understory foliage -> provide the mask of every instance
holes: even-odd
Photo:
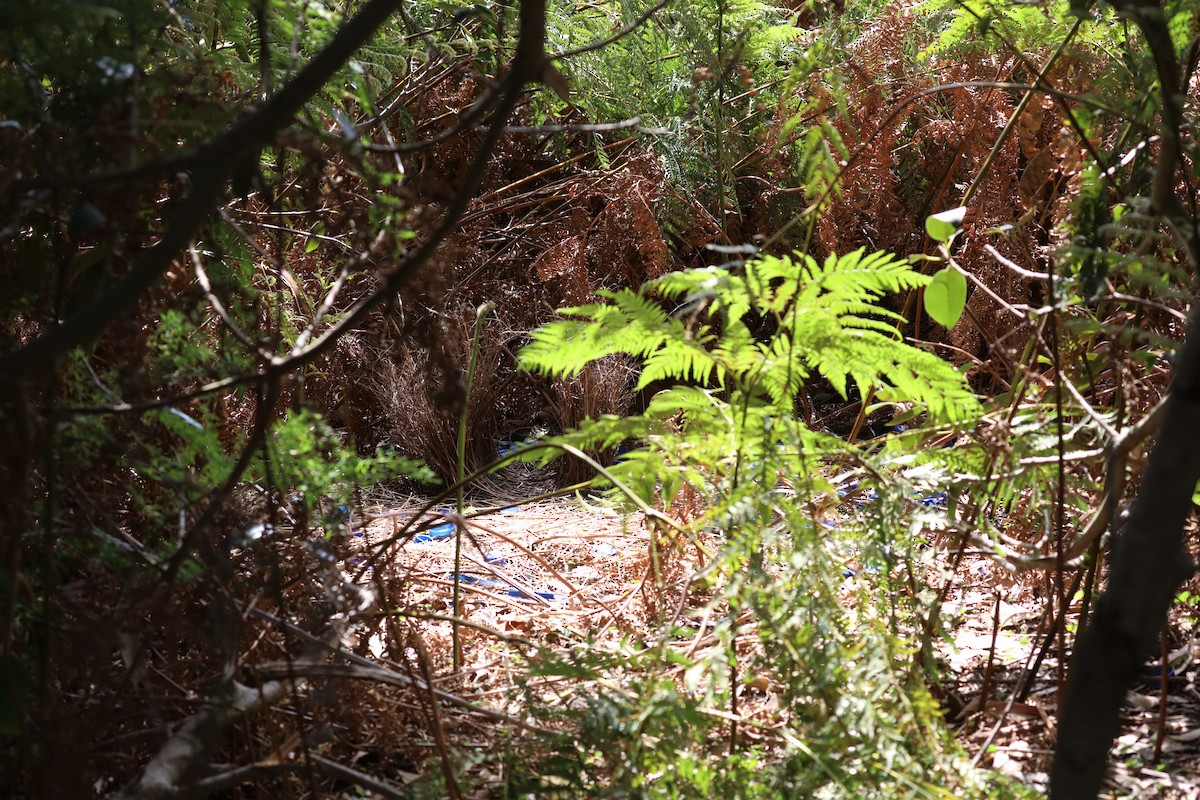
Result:
[[[930,523],[913,494],[913,479],[877,446],[858,447],[804,425],[794,403],[805,382],[820,375],[845,397],[852,390],[926,416],[925,436],[975,424],[982,409],[958,370],[901,340],[895,324],[902,321],[880,303],[884,295],[925,285],[927,279],[905,262],[883,253],[855,252],[820,263],[807,256],[757,258],[667,274],[636,291],[606,292],[606,302],[564,310],[568,319],[540,327],[520,355],[525,367],[550,375],[573,375],[594,360],[625,353],[640,362],[638,388],[658,388],[642,415],[594,418],[547,444],[586,449],[629,448],[604,474],[615,500],[659,497],[663,510],[686,523],[658,526],[652,552],[661,615],[696,591],[712,598],[688,616],[722,615],[709,634],[722,643],[697,659],[678,654],[673,641],[689,628],[669,627],[657,647],[631,644],[620,670],[641,676],[618,691],[611,667],[590,658],[534,662],[535,674],[569,675],[605,689],[587,697],[587,713],[574,735],[582,740],[578,759],[553,759],[542,768],[564,776],[588,794],[702,797],[725,791],[742,796],[952,796],[973,784],[937,723],[938,708],[922,682],[921,635],[931,611],[919,541],[914,534]],[[765,681],[778,688],[784,722],[782,751],[769,754],[754,747],[717,755],[739,735],[706,709],[733,708],[748,683]],[[855,466],[880,497],[870,513],[852,523],[835,514],[839,487],[829,480],[839,464]],[[680,570],[686,551],[703,533],[715,537],[719,550],[693,574]],[[687,519],[679,507],[703,497],[698,513]],[[657,677],[664,668],[683,678]],[[735,649],[739,637],[754,644]]]
[[[1140,30],[1104,3],[836,2],[550,0],[544,43],[567,86],[528,86],[505,119],[490,105],[516,54],[519,3],[405,2],[261,141],[226,164],[212,154],[319,58],[365,0],[56,0],[0,4],[0,362],[0,425],[0,795],[157,797],[152,781],[182,763],[162,793],[332,796],[845,797],[1001,797],[1025,791],[973,768],[946,728],[954,706],[938,661],[954,624],[941,609],[963,587],[964,557],[1007,571],[996,592],[1023,592],[1044,604],[1043,653],[1088,610],[1106,559],[1103,537],[1136,481],[1196,288],[1198,3],[1162,2],[1167,56],[1180,70],[1179,170],[1163,177],[1163,78]],[[595,631],[528,616],[509,627],[465,616],[463,565],[426,570],[399,560],[412,537],[449,525],[454,547],[469,543],[471,503],[544,497],[560,486],[645,520],[644,569]],[[935,271],[967,286],[960,314],[924,313]],[[213,169],[226,176],[189,235],[175,235]],[[31,364],[21,356],[100,314],[106,322]],[[167,253],[156,278],[118,307],[148,261]],[[927,217],[958,208],[955,232],[932,236]],[[963,737],[994,722],[984,711],[957,719]],[[1005,701],[1021,693],[995,679],[990,688]],[[438,241],[418,269],[408,259]]]

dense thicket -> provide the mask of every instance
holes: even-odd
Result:
[[[1066,709],[1056,793],[1095,795],[1119,705],[1191,567],[1180,547],[1199,472],[1188,325],[1200,249],[1196,203],[1197,3],[766,3],[749,0],[476,3],[281,0],[53,2],[0,8],[0,427],[0,782],[16,796],[202,797],[212,794],[438,796],[1016,796],[1030,789],[976,770],[948,732],[958,701],[938,663],[955,625],[942,611],[977,558],[1037,593],[1045,611],[1037,642],[1063,684],[1076,630],[1092,615]],[[470,502],[527,499],[565,486],[637,516],[644,554],[620,602],[587,605],[587,625],[500,630],[460,599]],[[456,525],[454,570],[428,581],[397,555],[414,534],[437,523]],[[1091,611],[1121,509],[1140,488],[1112,563],[1112,591]],[[388,511],[382,498],[419,492],[444,516]],[[1025,701],[1042,657],[1002,691]],[[503,664],[506,683],[479,689],[478,663]],[[372,514],[399,521],[367,548]],[[769,711],[748,715],[738,704],[769,690]],[[1159,428],[1169,445],[1145,455]]]

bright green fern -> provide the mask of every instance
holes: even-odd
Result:
[[[773,486],[777,474],[812,490],[826,490],[813,459],[856,454],[839,438],[807,428],[794,412],[796,399],[806,381],[819,374],[845,398],[855,386],[862,395],[925,412],[932,422],[964,425],[979,413],[979,404],[956,369],[931,354],[903,342],[896,327],[901,318],[880,303],[887,294],[921,286],[929,280],[904,262],[884,253],[866,254],[861,250],[820,263],[807,256],[756,258],[748,263],[673,272],[636,290],[601,291],[604,301],[562,311],[567,318],[539,328],[519,356],[524,367],[548,375],[576,375],[592,360],[620,353],[635,357],[642,364],[637,390],[660,386],[641,415],[626,419],[604,418],[586,421],[559,441],[595,453],[634,441],[638,446],[610,470],[611,476],[646,500],[658,496],[669,506],[674,493],[686,483],[708,497],[719,495],[733,503],[756,483]]]
[[[640,363],[639,389],[657,389],[639,416],[595,418],[529,452],[533,458],[562,445],[597,452],[636,442],[605,474],[615,491],[666,511],[649,522],[647,601],[705,624],[718,619],[708,634],[724,644],[693,655],[675,646],[694,629],[668,626],[652,643],[621,653],[615,669],[602,665],[604,654],[550,655],[537,668],[551,675],[597,670],[573,703],[588,710],[556,719],[571,747],[550,744],[548,751],[582,753],[580,762],[546,761],[538,770],[578,782],[575,793],[599,797],[708,797],[731,791],[739,797],[826,797],[863,798],[995,796],[959,761],[916,665],[928,648],[927,623],[936,620],[937,595],[920,587],[933,564],[919,530],[945,525],[945,513],[917,501],[941,489],[950,462],[913,463],[916,452],[956,453],[920,446],[928,432],[918,427],[858,446],[807,426],[796,412],[796,396],[819,375],[845,396],[853,391],[924,414],[931,424],[971,428],[982,409],[957,369],[904,342],[896,327],[901,318],[882,303],[886,295],[920,287],[929,280],[889,254],[856,252],[823,262],[801,255],[670,273],[636,291],[603,292],[602,301],[564,311],[565,318],[537,330],[520,357],[526,368],[553,375],[577,375],[589,361],[620,353]],[[766,764],[752,761],[754,751],[728,744],[737,734],[727,723],[750,676],[767,676],[778,688],[781,741]],[[680,534],[713,550],[680,578]],[[641,775],[656,775],[652,790],[642,791]]]
[[[830,256],[822,265],[808,256],[756,258],[742,268],[714,267],[674,272],[648,284],[640,291],[600,292],[607,301],[563,310],[570,319],[554,322],[536,331],[520,358],[525,367],[545,374],[576,375],[590,361],[621,352],[641,359],[643,367],[637,389],[643,389],[657,381],[682,381],[738,393],[758,394],[776,408],[789,409],[802,381],[817,372],[845,397],[852,382],[863,393],[875,389],[884,400],[920,404],[935,420],[953,422],[968,419],[979,407],[958,371],[933,355],[902,342],[895,325],[901,318],[879,303],[886,294],[922,286],[929,280],[904,262],[884,253],[866,254],[861,250],[840,257]],[[755,336],[746,325],[751,316],[764,320],[778,332],[771,337]]]

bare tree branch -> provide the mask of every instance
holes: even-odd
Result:
[[[233,680],[228,687],[228,697],[212,700],[184,721],[134,782],[113,796],[113,800],[155,800],[188,796],[184,787],[194,776],[195,771],[207,765],[228,728],[239,720],[259,712],[279,702],[288,696],[288,684],[283,681],[273,681],[252,689]]]
[[[1040,569],[1055,569],[1083,556],[1097,539],[1107,530],[1117,505],[1121,500],[1125,490],[1127,461],[1133,450],[1157,430],[1162,421],[1166,404],[1165,400],[1159,402],[1151,411],[1137,423],[1113,438],[1106,466],[1107,479],[1105,493],[1099,508],[1085,527],[1063,552],[1060,561],[1058,555],[1024,559],[1010,558],[1006,560],[1006,566],[1016,572]]]
[[[197,280],[209,303],[227,329],[250,350],[258,354],[260,358],[269,358],[270,354],[266,352],[247,334],[240,328],[232,318],[222,302],[215,294],[199,253],[194,243],[188,249]]]
[[[275,773],[306,770],[308,765],[302,761],[277,763],[258,763],[232,768],[201,779],[181,790],[177,796],[181,800],[198,800],[220,791],[225,791]],[[405,800],[412,795],[405,790],[336,761],[314,753],[308,753],[308,762],[327,774],[358,786],[388,800]]]
[[[1108,751],[1119,727],[1119,711],[1126,692],[1155,644],[1178,585],[1194,572],[1194,565],[1182,546],[1183,525],[1191,510],[1192,496],[1200,476],[1200,451],[1194,438],[1200,429],[1200,309],[1192,315],[1191,329],[1177,368],[1174,385],[1166,400],[1160,436],[1153,449],[1127,524],[1114,543],[1108,588],[1098,600],[1094,616],[1080,638],[1072,663],[1071,676],[1059,724],[1058,741],[1051,778],[1052,796],[1057,800],[1096,797],[1104,776]]]
[[[639,28],[655,14],[669,4],[673,0],[660,0],[636,18],[628,23],[612,35],[579,47],[551,55],[552,60],[562,60],[586,53],[598,50],[630,34]]]
[[[98,336],[112,320],[129,310],[157,282],[194,237],[197,230],[213,212],[223,192],[227,178],[236,165],[252,157],[272,140],[276,132],[287,124],[361,46],[367,42],[398,6],[400,0],[369,0],[299,74],[257,110],[200,149],[194,162],[191,189],[158,243],[145,251],[125,278],[58,327],[52,327],[28,345],[0,357],[0,373],[10,380],[52,362],[55,357]]]

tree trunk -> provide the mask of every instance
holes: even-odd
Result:
[[[1192,499],[1200,474],[1200,303],[1192,310],[1188,337],[1178,358],[1161,428],[1127,522],[1114,544],[1108,585],[1077,645],[1058,729],[1055,757],[1051,775],[1051,795],[1055,800],[1094,799],[1102,787],[1109,749],[1119,729],[1119,714],[1127,690],[1132,686],[1146,657],[1155,650],[1165,618],[1179,585],[1193,574],[1195,566],[1183,547],[1183,528],[1192,507]]]

